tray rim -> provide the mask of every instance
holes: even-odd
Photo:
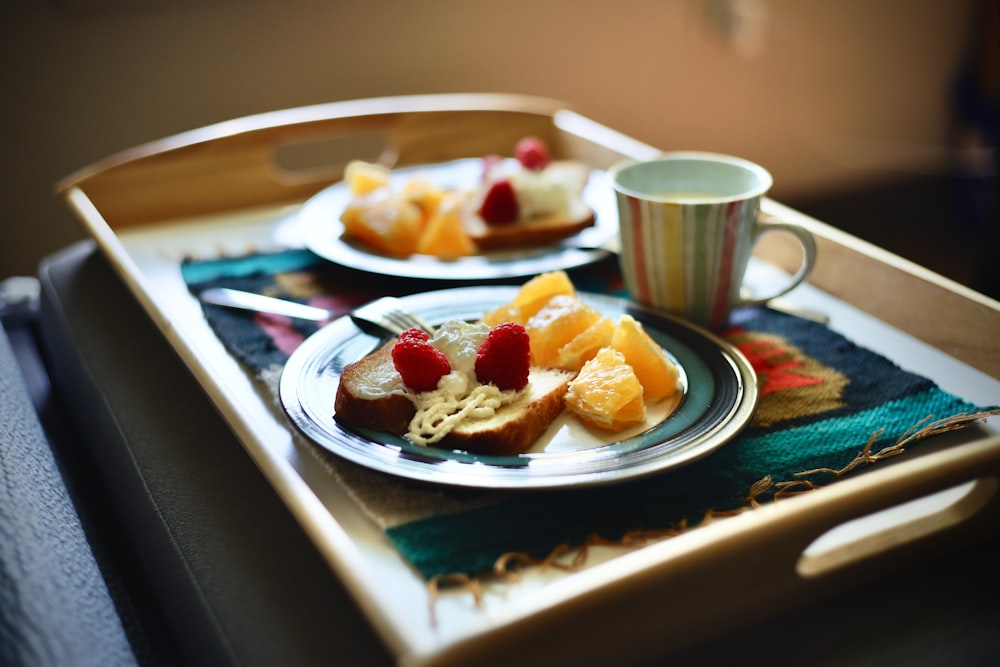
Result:
[[[256,437],[252,423],[224,404],[225,388],[189,349],[168,314],[153,296],[155,291],[116,233],[118,220],[104,213],[99,175],[108,167],[126,173],[134,167],[142,172],[142,162],[172,151],[185,152],[196,140],[209,142],[231,139],[222,129],[236,129],[236,125],[215,128],[210,137],[197,131],[184,135],[189,142],[165,139],[83,169],[59,184],[58,191],[185,363],[210,393],[253,459],[271,481],[297,518],[321,516],[304,527],[400,660],[409,664],[444,665],[472,655],[482,658],[487,648],[515,629],[523,634],[529,621],[572,618],[565,602],[588,600],[600,605],[632,588],[608,589],[612,581],[622,581],[600,564],[554,584],[563,597],[557,605],[536,600],[532,609],[494,620],[490,627],[443,647],[418,646],[408,642],[366,592],[365,582],[350,571],[362,562],[349,534],[326,510],[299,476],[284,462],[246,444]],[[681,546],[647,548],[625,555],[634,566],[629,573],[665,576],[664,568],[675,561],[669,554],[705,549],[740,532],[738,520],[801,540],[802,534],[792,517],[829,519],[832,496],[813,493],[783,505],[797,511],[752,511],[704,531],[693,531]],[[965,476],[997,466],[1000,455],[1000,437],[984,437],[975,442],[925,456],[953,463],[950,477],[904,463],[840,483],[848,490],[903,477],[901,497],[946,484],[957,476]],[[535,106],[522,96],[460,96],[468,108],[484,110],[505,102],[529,114],[547,113],[557,129],[594,145],[605,160],[610,153],[639,159],[657,154],[657,150],[549,102]],[[854,254],[889,268],[971,305],[981,317],[996,318],[1000,312],[999,304],[815,221],[805,221],[832,246],[839,245]],[[387,98],[376,104],[385,114],[406,114],[411,103],[416,114],[442,110],[440,105],[458,101],[456,96],[419,96],[411,98]],[[256,129],[266,132],[279,117],[291,127],[296,125],[295,115],[276,114]],[[337,109],[338,114],[365,109],[369,101],[359,100]],[[806,218],[769,200],[764,205],[777,212]],[[766,249],[763,255],[777,258],[780,266],[782,254]],[[311,109],[321,116],[332,108]],[[977,468],[984,457],[989,466]],[[182,160],[198,160],[187,154]],[[921,474],[907,475],[912,468]]]

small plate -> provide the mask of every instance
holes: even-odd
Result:
[[[530,276],[547,271],[572,269],[599,261],[608,255],[608,250],[598,249],[617,242],[617,211],[613,191],[608,185],[603,171],[593,170],[582,194],[584,200],[595,212],[595,225],[555,245],[534,248],[492,252],[446,261],[425,255],[397,258],[375,252],[344,237],[340,216],[352,197],[346,184],[341,182],[324,189],[306,202],[298,213],[299,229],[306,247],[319,256],[332,262],[358,270],[408,278],[461,281],[466,280],[481,281]],[[390,182],[400,185],[418,175],[446,187],[465,187],[474,185],[481,176],[482,161],[476,157],[443,163],[393,169]]]
[[[342,368],[373,351],[385,341],[361,332],[348,317],[340,318],[309,337],[288,359],[280,380],[279,399],[292,422],[313,442],[360,465],[405,478],[446,485],[493,489],[532,489],[589,486],[614,483],[667,470],[703,457],[726,444],[745,427],[757,406],[757,378],[747,359],[735,348],[707,332],[670,317],[657,314],[620,299],[580,293],[582,299],[615,320],[624,312],[633,315],[681,368],[682,391],[674,405],[653,407],[646,426],[630,432],[610,434],[587,428],[568,412],[560,416],[529,452],[515,456],[485,456],[459,451],[413,445],[403,438],[364,429],[350,429],[334,420],[334,400]],[[480,286],[427,292],[403,298],[405,305],[434,325],[451,319],[476,320],[487,310],[511,301],[517,288]]]

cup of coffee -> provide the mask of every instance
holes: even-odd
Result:
[[[648,161],[620,163],[609,170],[609,177],[616,194],[621,236],[620,262],[625,284],[633,300],[680,316],[696,324],[714,329],[726,325],[733,307],[763,304],[793,289],[807,278],[815,263],[816,247],[812,234],[801,226],[762,218],[759,204],[774,180],[765,168],[741,158],[706,152],[671,152]],[[741,289],[752,250],[762,234],[778,231],[794,234],[803,249],[803,260],[799,269],[781,289],[771,294],[743,298]]]

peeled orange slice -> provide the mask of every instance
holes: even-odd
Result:
[[[524,325],[525,321],[520,308],[512,304],[504,304],[490,311],[488,311],[483,315],[482,320],[484,323],[492,327],[505,322],[512,322]]]
[[[424,230],[420,233],[415,252],[434,256],[443,259],[454,259],[473,254],[476,249],[475,243],[471,240],[462,223],[460,208],[455,200],[447,199],[436,205],[436,210],[431,215]]]
[[[649,401],[656,401],[675,394],[677,386],[678,370],[659,344],[655,342],[643,328],[641,324],[630,315],[624,313],[620,318],[611,341],[611,346],[622,353],[626,361],[633,369],[644,389],[645,398]]]
[[[603,317],[596,322],[575,336],[558,350],[558,367],[570,370],[578,370],[602,348],[610,345],[616,327],[613,321],[607,317]]]
[[[422,213],[417,205],[398,195],[393,195],[382,197],[373,192],[368,196],[351,202],[345,209],[341,216],[346,234],[376,249],[391,255],[400,256],[407,256],[414,253],[423,227]]]
[[[352,160],[345,166],[344,179],[353,194],[359,196],[365,195],[378,188],[388,186],[390,170],[385,166],[360,160]]]
[[[568,275],[563,270],[540,273],[522,285],[511,304],[519,307],[526,321],[554,296],[559,295],[575,296],[575,289]]]
[[[583,331],[595,323],[602,317],[600,312],[586,304],[578,298],[564,294],[557,294],[549,299],[524,325],[529,337],[533,363],[539,366],[555,367],[559,362],[559,349]]]
[[[627,427],[644,421],[646,414],[642,386],[623,354],[612,348],[606,347],[599,350],[591,360],[585,363],[575,379],[570,383],[565,398],[566,406],[584,422],[603,429],[619,431]]]
[[[436,213],[445,200],[454,198],[446,190],[425,179],[415,179],[407,182],[402,191],[405,196],[419,207],[423,213],[425,221],[429,221]]]

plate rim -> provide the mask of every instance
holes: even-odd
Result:
[[[370,439],[336,422],[333,416],[333,395],[330,396],[330,420],[336,430],[336,438],[314,421],[303,407],[300,392],[301,376],[316,355],[321,355],[331,342],[327,338],[359,339],[368,343],[369,351],[384,341],[361,331],[346,315],[312,334],[288,357],[279,379],[279,403],[297,432],[312,444],[355,464],[400,478],[443,486],[496,490],[530,490],[587,487],[609,485],[672,470],[707,456],[729,443],[750,423],[759,399],[757,376],[750,363],[738,348],[708,331],[678,318],[616,296],[587,292],[577,292],[585,300],[629,313],[666,322],[670,331],[658,331],[668,336],[677,329],[697,338],[717,351],[732,373],[730,390],[735,392],[733,401],[725,405],[725,415],[696,437],[689,447],[675,456],[652,456],[651,460],[623,467],[600,468],[574,474],[548,474],[528,471],[528,467],[482,466],[471,466],[446,456],[428,461],[402,457],[389,444]],[[480,285],[428,291],[401,297],[417,310],[437,301],[460,302],[456,295],[471,297],[479,293],[502,299],[500,295],[513,296],[517,287]],[[636,450],[641,453],[670,442],[675,436]],[[352,442],[360,443],[363,456],[344,444]]]

